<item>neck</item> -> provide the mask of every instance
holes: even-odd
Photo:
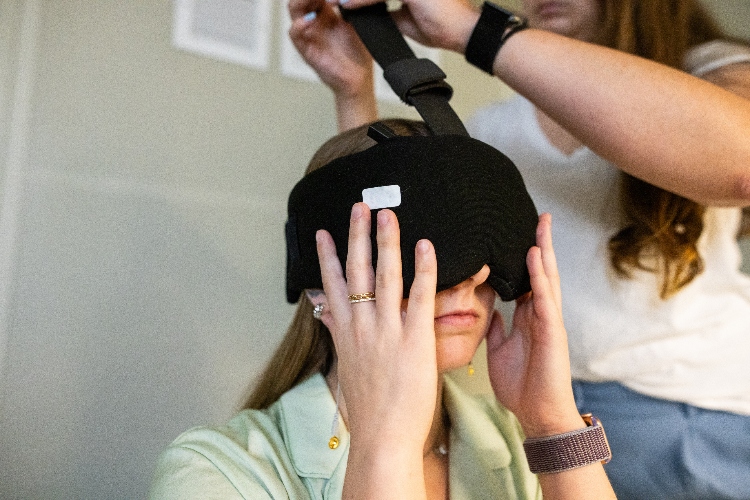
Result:
[[[424,445],[423,453],[426,456],[436,451],[442,446],[447,446],[449,433],[448,422],[444,410],[442,401],[443,393],[443,377],[438,375],[438,382],[437,399],[431,427]],[[338,385],[337,368],[337,364],[335,360],[328,374],[325,378],[331,394],[335,399]],[[345,401],[340,395],[339,406],[339,411],[344,424],[348,427],[349,424]]]
[[[442,446],[447,447],[448,443],[449,429],[449,424],[446,411],[443,405],[443,377],[438,375],[437,399],[431,427],[427,437],[423,451],[425,455],[435,452]]]

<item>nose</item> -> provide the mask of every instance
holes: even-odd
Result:
[[[462,288],[469,287],[473,288],[478,286],[485,282],[489,276],[490,272],[489,266],[485,264],[479,271],[456,286],[456,288]]]

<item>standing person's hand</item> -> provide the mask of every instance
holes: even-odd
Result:
[[[373,62],[369,53],[350,24],[342,19],[335,5],[324,0],[289,0],[288,7],[292,22],[289,35],[297,51],[335,95],[340,131],[355,127],[377,119],[377,108],[374,94],[373,71]]]
[[[378,253],[377,272],[373,272],[370,233],[371,215],[367,204],[359,203],[352,208],[345,280],[331,235],[323,230],[318,232],[318,251],[324,288],[333,321],[331,332],[337,352],[337,372],[347,411],[351,442],[344,490],[347,498],[363,498],[369,495],[384,498],[424,498],[423,448],[431,426],[437,400],[438,381],[434,324],[437,266],[434,248],[428,240],[420,240],[415,250],[415,275],[406,311],[402,311],[403,290],[399,225],[394,213],[386,208],[377,213],[377,239]],[[374,292],[376,300],[350,304],[350,295]]]
[[[567,338],[562,317],[560,283],[551,238],[551,217],[544,213],[540,218],[537,230],[537,245],[528,251],[527,262],[531,279],[532,291],[517,300],[511,330],[506,336],[501,319],[497,313],[487,337],[489,375],[497,399],[517,416],[528,437],[546,436],[570,431],[585,426],[576,409],[572,391]]]
[[[403,0],[401,9],[392,14],[401,32],[425,45],[463,53],[471,33],[479,17],[479,10],[468,0]],[[340,3],[342,8],[353,9],[382,2],[382,0],[348,0]]]

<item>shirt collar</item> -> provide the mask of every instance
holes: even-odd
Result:
[[[489,406],[497,404],[485,398],[472,395],[463,390],[452,378],[447,375],[444,379],[444,390],[443,401],[449,416],[451,424],[451,457],[452,461],[457,454],[464,458],[482,462],[484,468],[494,469],[508,467],[512,459],[512,455],[504,436],[498,430],[498,424],[490,417],[495,414]]]
[[[279,401],[281,409],[281,427],[287,450],[296,472],[302,477],[331,478],[339,465],[348,458],[349,432],[339,415],[337,435],[340,441],[336,449],[330,449],[328,443],[332,435],[332,427],[336,406],[335,401],[322,375],[315,374],[283,395]],[[444,403],[451,422],[451,460],[474,462],[483,469],[496,469],[510,466],[512,458],[511,451],[488,410],[489,402],[465,392],[449,377],[444,377]]]
[[[348,457],[349,433],[339,415],[338,421],[338,430],[339,446],[335,449],[331,449],[328,444],[332,435],[332,426],[336,409],[336,404],[323,376],[318,372],[283,394],[279,400],[281,412],[281,428],[288,454],[298,475],[302,477],[331,478],[336,468]]]

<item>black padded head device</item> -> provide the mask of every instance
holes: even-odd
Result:
[[[287,252],[287,301],[295,303],[305,288],[323,288],[314,236],[317,230],[325,229],[332,234],[344,270],[347,256],[349,221],[352,204],[364,201],[373,209],[390,208],[397,214],[401,230],[402,270],[406,298],[414,277],[414,248],[419,239],[429,239],[435,247],[438,265],[438,291],[455,286],[476,273],[486,264],[490,267],[489,283],[504,301],[514,299],[531,290],[525,259],[529,248],[535,244],[537,212],[515,165],[504,155],[490,146],[469,137],[462,123],[448,103],[452,90],[444,81],[445,75],[432,61],[416,59],[388,14],[384,3],[352,11],[344,10],[344,17],[351,22],[374,57],[383,68],[388,81],[403,101],[415,107],[435,136],[398,137],[381,123],[373,125],[368,134],[379,142],[367,150],[337,159],[304,177],[294,188],[289,198],[286,230]],[[372,227],[373,263],[377,263],[376,228]]]
[[[458,135],[425,137],[396,137],[387,139],[364,151],[337,159],[304,177],[294,188],[289,198],[286,230],[287,246],[287,300],[292,303],[297,301],[303,289],[323,287],[316,250],[315,232],[324,228],[332,234],[343,269],[347,258],[349,222],[352,204],[364,201],[372,208],[390,208],[398,217],[401,230],[402,266],[405,297],[414,278],[414,251],[416,243],[423,238],[430,240],[435,248],[438,265],[437,291],[457,285],[477,272],[487,263],[490,269],[489,283],[503,300],[513,300],[531,289],[525,259],[529,248],[535,244],[536,209],[514,164],[500,152],[480,141]],[[376,228],[372,225],[373,262],[377,261]]]

